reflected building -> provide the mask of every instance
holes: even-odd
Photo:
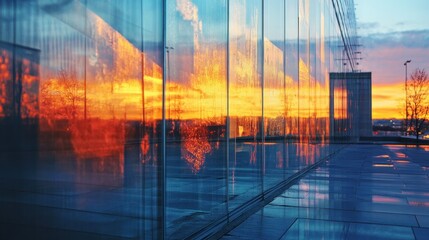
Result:
[[[40,82],[39,67],[40,50],[20,45],[0,41],[0,109],[0,130],[2,133],[0,140],[0,149],[17,151],[21,151],[31,149],[33,150],[37,148],[37,138],[39,111],[39,86]]]
[[[356,106],[362,106],[362,98],[356,99],[341,80],[329,80],[329,73],[357,72],[354,54],[357,43],[353,1],[307,0],[288,1],[236,0],[143,0],[104,1],[86,0],[0,0],[0,173],[2,177],[0,189],[1,227],[4,232],[23,239],[35,236],[48,239],[72,235],[76,238],[109,237],[144,239],[175,239],[207,237],[221,230],[294,176],[337,151],[355,134],[350,123]],[[350,89],[367,84],[349,81]],[[340,142],[330,143],[338,131],[341,135]],[[344,59],[348,64],[342,64],[335,59]],[[366,131],[361,120],[359,129]]]

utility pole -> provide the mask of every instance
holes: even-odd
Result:
[[[411,61],[412,60],[408,60],[404,63],[405,69],[405,135],[409,135],[407,134],[408,132],[408,98],[407,75],[407,66]]]
[[[166,49],[167,57],[167,83],[170,79],[170,61],[169,54],[170,50],[174,50],[174,48],[172,47],[166,46],[165,49]],[[171,93],[169,93],[168,104],[168,118],[171,119]]]

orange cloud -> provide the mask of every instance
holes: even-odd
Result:
[[[395,83],[391,84],[373,84],[372,89],[372,111],[373,119],[388,118],[403,118],[403,112],[404,114],[403,108],[405,95],[404,91],[404,87],[403,83]]]
[[[429,62],[427,57],[429,54],[429,45],[427,45],[427,36],[428,30],[415,30],[417,31],[396,32],[384,34],[375,34],[362,38],[362,44],[368,50],[363,52],[363,60],[360,66],[363,71],[372,71],[373,86],[372,91],[373,118],[404,118],[404,102],[405,94],[404,87],[405,71],[404,62],[409,59],[413,60],[408,66],[408,77],[417,68],[429,68]]]

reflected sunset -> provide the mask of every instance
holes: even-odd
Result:
[[[270,199],[283,187],[314,170],[314,177],[302,179],[303,188],[295,189],[300,203],[315,203],[337,198],[326,190],[348,189],[344,186],[325,184],[319,188],[324,193],[314,193],[311,182],[327,182],[329,175],[341,180],[343,176],[321,170],[327,159],[335,155],[359,135],[353,123],[367,97],[359,98],[356,85],[344,75],[361,73],[355,61],[357,41],[353,1],[308,0],[296,1],[274,0],[141,0],[0,0],[0,153],[2,224],[16,239],[61,239],[68,236],[78,239],[106,238],[159,239],[204,239],[218,236],[214,227],[219,229],[236,220],[263,200]],[[338,74],[335,84],[331,80],[331,74]],[[280,201],[294,201],[288,195]]]
[[[227,82],[229,78],[229,114],[236,126],[231,130],[231,137],[252,137],[256,142],[260,141],[260,115],[264,110],[266,133],[271,136],[280,136],[285,133],[297,134],[299,124],[305,136],[327,133],[326,129],[329,112],[326,100],[329,95],[326,85],[318,76],[313,76],[307,59],[298,58],[298,76],[289,75],[283,72],[285,51],[268,38],[264,38],[264,59],[260,59],[260,20],[258,12],[254,12],[250,20],[245,18],[245,1],[236,1],[230,6],[238,12],[231,21],[230,61],[230,75],[227,76],[226,55],[226,43],[209,43],[202,30],[205,22],[198,17],[198,7],[187,1],[178,1],[177,10],[191,33],[192,49],[178,41],[170,53],[168,75],[166,83],[166,119],[171,122],[167,131],[175,139],[179,133],[183,142],[182,154],[193,172],[198,172],[204,164],[206,156],[215,146],[209,142],[209,127],[225,124],[225,118],[228,106],[226,96]],[[70,26],[86,33],[83,37],[77,37],[89,47],[86,57],[70,52],[65,53],[85,64],[85,71],[63,63],[64,67],[57,68],[59,64],[42,64],[39,94],[39,106],[35,106],[30,94],[24,91],[22,106],[27,115],[34,117],[40,115],[41,138],[47,138],[50,132],[61,130],[70,133],[70,143],[52,139],[55,147],[66,149],[72,147],[78,159],[101,158],[113,155],[119,159],[118,173],[123,173],[123,157],[122,146],[132,138],[141,142],[141,153],[143,163],[150,151],[148,136],[129,124],[134,121],[152,128],[162,119],[162,66],[94,12],[85,9],[86,19],[89,23],[86,30],[76,22],[64,19],[66,14],[51,14],[55,18],[60,19]],[[11,74],[8,65],[10,53],[3,51],[4,63],[1,70],[3,78],[10,78]],[[249,162],[257,163],[257,146],[251,150]],[[35,77],[23,76],[24,84],[40,83]],[[323,43],[322,48],[315,56],[324,58],[326,49]],[[262,78],[265,82],[263,90],[265,104],[262,110]],[[0,109],[0,116],[5,114],[4,103]],[[22,65],[36,64],[24,59]],[[191,7],[192,13],[187,12],[186,3]],[[265,64],[264,73],[260,72],[261,64]],[[179,59],[187,62],[186,67],[178,69],[184,65]],[[325,59],[319,59],[322,64]],[[196,147],[196,142],[202,143]]]

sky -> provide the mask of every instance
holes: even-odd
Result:
[[[373,119],[386,118],[403,118],[403,105],[405,94],[404,90],[405,72],[404,62],[411,59],[411,63],[408,66],[408,79],[411,72],[418,68],[425,69],[429,73],[429,0],[355,0],[356,14],[362,53],[360,65],[362,71],[368,71],[372,72],[372,76],[373,86],[372,90],[373,98]]]

